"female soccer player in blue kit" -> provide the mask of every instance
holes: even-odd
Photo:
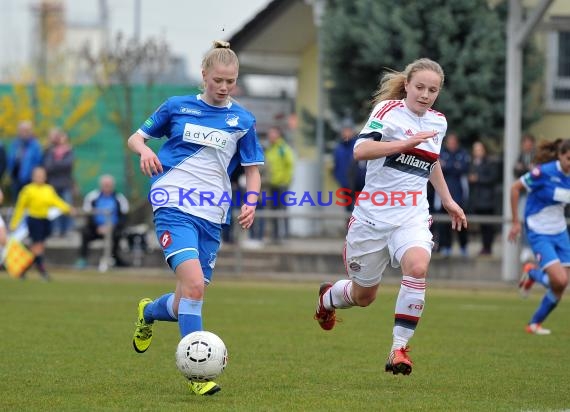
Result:
[[[529,288],[534,280],[547,287],[547,291],[539,306],[526,327],[528,333],[547,336],[551,331],[540,326],[558,304],[566,288],[570,274],[570,240],[564,214],[565,205],[570,204],[570,139],[551,142],[545,142],[539,145],[535,164],[539,164],[516,181],[511,188],[511,199],[512,227],[509,234],[509,240],[515,241],[521,233],[521,224],[518,214],[519,192],[523,189],[528,191],[524,220],[528,241],[534,253],[539,269],[532,269],[525,273],[530,278],[521,282],[522,287]],[[549,276],[544,278],[544,271]]]
[[[260,177],[258,166],[264,163],[263,153],[256,134],[254,116],[229,97],[236,86],[239,67],[238,59],[227,43],[218,41],[202,60],[203,94],[171,97],[160,106],[128,140],[129,148],[140,156],[140,168],[145,175],[153,177],[149,198],[153,208],[156,233],[168,264],[175,273],[177,280],[175,292],[166,294],[153,300],[146,298],[139,301],[138,318],[133,340],[134,349],[139,353],[145,352],[151,343],[153,322],[158,320],[178,322],[181,336],[203,329],[202,318],[202,307],[206,285],[210,283],[220,243],[222,224],[229,222],[229,210],[231,193],[230,176],[238,163],[244,167],[247,192],[252,192],[242,206],[238,221],[244,230],[252,226],[255,213],[255,206],[260,188]],[[189,382],[190,392],[200,395],[212,395],[221,388],[214,382]],[[168,137],[157,156],[145,143],[146,139]],[[204,193],[210,201],[205,202]]]

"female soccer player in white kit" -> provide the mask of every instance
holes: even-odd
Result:
[[[413,335],[424,308],[427,271],[433,246],[426,190],[428,178],[442,200],[442,205],[450,215],[453,229],[460,230],[467,227],[467,220],[463,211],[450,195],[438,159],[447,124],[444,115],[431,109],[444,82],[444,73],[439,64],[425,57],[408,65],[404,72],[392,72],[384,75],[379,88],[374,95],[374,108],[355,145],[354,159],[368,161],[365,186],[351,217],[345,243],[344,260],[349,279],[321,284],[315,318],[323,330],[332,330],[336,321],[335,310],[357,306],[366,307],[375,300],[383,272],[389,262],[395,267],[401,266],[403,276],[395,310],[395,323],[393,329],[393,343],[384,369],[389,373],[409,375],[413,365],[408,355],[408,341]]]

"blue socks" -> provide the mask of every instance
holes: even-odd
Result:
[[[559,300],[554,295],[551,290],[548,290],[531,320],[530,323],[542,323],[557,305]]]
[[[174,293],[168,293],[156,299],[152,302],[147,305],[144,309],[144,314],[145,322],[150,323],[154,322],[155,320],[164,321],[169,321],[174,322],[178,319],[174,315],[172,307],[174,299]]]
[[[192,332],[203,330],[202,319],[202,300],[198,301],[185,298],[181,298],[178,311],[178,318],[176,318],[172,309],[174,298],[174,293],[168,293],[156,299],[145,307],[144,312],[145,323],[151,323],[157,320],[162,321],[178,322],[181,336],[183,337]]]
[[[529,270],[528,274],[531,279],[547,288],[549,288],[549,279],[548,274],[541,270],[537,268],[536,268]]]
[[[183,337],[193,332],[203,330],[202,321],[202,308],[203,300],[198,301],[186,298],[181,298],[178,311],[178,322],[181,336]]]

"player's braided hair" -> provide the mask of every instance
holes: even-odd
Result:
[[[410,81],[415,72],[425,70],[430,70],[441,76],[441,86],[443,86],[444,80],[444,72],[440,65],[436,62],[427,58],[421,58],[409,64],[402,73],[388,69],[389,71],[382,76],[379,87],[373,94],[373,106],[384,100],[400,100],[406,97],[405,85],[406,81]]]

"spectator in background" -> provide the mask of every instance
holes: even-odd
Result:
[[[441,151],[439,160],[442,168],[443,174],[451,195],[453,199],[460,207],[465,208],[468,197],[468,190],[467,175],[469,171],[470,159],[468,152],[460,146],[458,135],[454,132],[449,132],[444,140],[444,146]],[[452,252],[452,232],[451,223],[438,223],[438,230],[439,250],[442,255],[446,257],[450,256]],[[457,232],[461,254],[464,258],[468,256],[467,246],[468,240],[467,230]],[[445,213],[441,206],[441,200],[436,195],[436,208],[438,213]]]
[[[73,168],[74,156],[72,148],[69,143],[67,134],[63,130],[56,128],[52,128],[48,134],[49,144],[44,153],[43,163],[47,173],[47,180],[49,184],[53,186],[59,196],[69,204],[73,204]],[[70,217],[66,215],[61,215],[52,222],[54,233],[62,237],[71,229],[72,221]]]
[[[472,158],[468,176],[469,184],[469,204],[471,213],[478,215],[492,215],[495,211],[495,188],[498,183],[498,170],[496,164],[490,160],[485,146],[482,142],[478,141],[472,145]],[[479,254],[483,256],[492,254],[492,249],[495,229],[493,224],[483,223],[480,225],[482,244],[482,248]]]
[[[5,147],[3,143],[4,142],[0,142],[0,183],[1,183],[5,173],[7,166],[7,156]]]
[[[354,125],[351,119],[346,119],[342,122],[341,135],[341,139],[337,144],[334,150],[333,157],[334,166],[333,167],[333,174],[336,181],[340,188],[351,189],[353,185],[350,178],[354,176],[352,170],[355,162],[353,155],[353,151],[356,140],[355,137]],[[344,208],[349,212],[353,211],[354,206],[355,194],[351,191],[352,203]]]
[[[54,207],[65,213],[71,212],[71,206],[58,196],[54,188],[50,185],[46,183],[47,178],[45,169],[42,167],[35,167],[32,173],[32,182],[23,187],[18,196],[10,224],[11,231],[16,230],[24,218],[28,228],[29,236],[32,242],[30,250],[35,257],[34,262],[42,278],[47,281],[49,277],[44,264],[43,258],[45,250],[45,240],[49,237],[51,232],[50,209]],[[24,271],[22,278],[26,275]]]
[[[514,177],[519,178],[523,175],[531,170],[534,166],[534,160],[536,152],[536,142],[535,138],[532,134],[526,133],[528,134],[523,135],[521,141],[521,150],[518,158],[514,168]]]
[[[4,220],[2,216],[0,214],[0,256],[3,252],[3,250],[7,243],[7,228]],[[3,191],[0,188],[0,205],[3,203],[4,199]],[[0,267],[2,266],[0,263]]]
[[[271,209],[284,211],[285,207],[282,201],[282,194],[287,191],[293,179],[294,167],[294,155],[292,150],[283,137],[281,130],[277,126],[273,126],[268,129],[267,136],[269,145],[265,153],[265,157],[269,179],[268,178],[270,195],[267,196],[271,205]],[[273,218],[273,241],[277,242],[288,236],[288,220],[285,218]]]
[[[33,124],[29,121],[23,121],[18,124],[18,135],[11,143],[8,150],[7,161],[7,169],[11,179],[11,184],[12,196],[15,200],[23,186],[31,182],[32,178],[32,172],[36,166],[41,166],[42,160],[42,150],[41,146],[33,132]]]
[[[86,224],[82,232],[82,240],[79,252],[79,258],[76,264],[77,269],[82,269],[86,267],[88,254],[89,243],[96,239],[102,239],[110,230],[112,233],[112,247],[111,254],[115,261],[115,266],[122,267],[130,266],[119,255],[119,244],[123,231],[125,227],[127,214],[129,210],[129,203],[125,196],[115,190],[115,180],[113,176],[109,175],[102,175],[99,179],[99,188],[90,192],[85,196],[82,210],[88,214]]]

